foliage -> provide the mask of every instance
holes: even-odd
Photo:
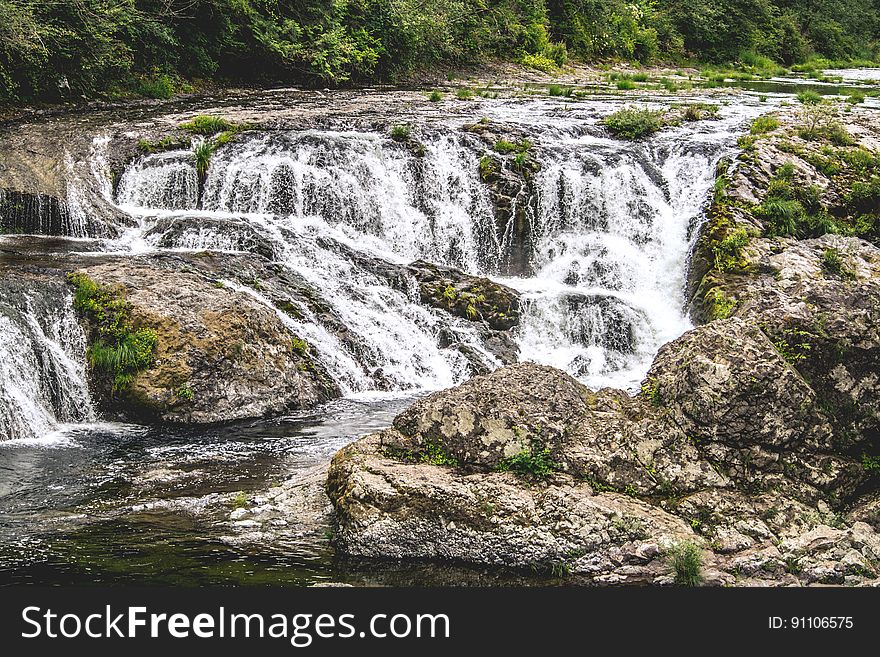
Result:
[[[534,479],[542,479],[546,478],[559,468],[558,464],[551,459],[549,449],[540,440],[532,439],[528,448],[510,457],[503,459],[496,468],[500,471],[509,471],[523,477]]]
[[[821,103],[823,99],[822,95],[812,90],[808,89],[797,94],[797,98],[799,102],[805,105],[815,105]]]
[[[334,84],[373,80],[394,80],[421,69],[467,65],[500,58],[552,73],[572,58],[587,61],[612,58],[645,63],[659,59],[737,63],[762,74],[777,68],[774,61],[815,71],[841,60],[876,60],[880,20],[874,0],[583,0],[446,0],[428,5],[421,0],[77,0],[68,3],[37,0],[0,0],[0,102],[28,102],[139,95],[163,99],[188,88],[187,80],[207,79],[220,82]]]
[[[196,170],[200,180],[205,180],[210,165],[210,161],[217,146],[210,141],[204,140],[196,144],[193,150],[193,158],[195,162]]]
[[[212,136],[219,133],[233,130],[236,126],[222,117],[207,115],[200,115],[187,122],[182,123],[179,127],[191,133],[204,136]]]
[[[676,585],[691,587],[697,586],[703,582],[702,569],[702,552],[696,544],[688,541],[677,544],[670,551],[670,565]]]
[[[396,125],[391,128],[390,133],[391,138],[395,141],[401,142],[406,141],[410,138],[411,130],[408,125]]]
[[[732,269],[738,266],[742,258],[743,251],[749,240],[749,236],[747,232],[744,228],[740,227],[712,245],[715,269],[720,272],[724,272]]]
[[[428,95],[428,100],[431,102],[439,102],[443,99],[443,95],[440,91],[436,90],[432,90]]]
[[[752,124],[749,132],[754,135],[764,134],[776,130],[780,125],[778,120],[774,116],[761,116],[755,119]]]
[[[158,336],[152,329],[143,327],[135,329],[131,323],[130,314],[131,308],[120,292],[98,283],[82,272],[71,272],[67,278],[74,287],[74,308],[89,321],[92,339],[87,355],[89,363],[93,370],[104,373],[110,380],[114,391],[124,390],[129,385],[137,373],[152,366],[158,343]]]
[[[855,278],[855,274],[846,266],[843,256],[837,248],[828,248],[823,251],[821,258],[822,265],[825,270],[831,274],[846,279],[850,279]]]
[[[653,133],[661,129],[664,124],[664,114],[660,111],[654,111],[647,108],[626,107],[607,116],[602,122],[612,133],[619,137],[630,139],[637,139]]]

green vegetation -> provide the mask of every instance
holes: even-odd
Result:
[[[200,180],[204,181],[206,177],[210,165],[210,161],[217,146],[209,141],[205,140],[196,144],[193,150],[193,158],[195,162],[196,170]]]
[[[560,85],[553,84],[548,86],[548,95],[555,97],[571,97],[573,93],[573,88],[569,87],[565,87]]]
[[[749,131],[753,135],[759,135],[774,131],[780,126],[779,122],[774,116],[760,116],[754,120]]]
[[[632,90],[637,88],[637,86],[633,80],[629,78],[624,78],[626,79],[621,79],[616,82],[616,86],[618,90]]]
[[[664,125],[664,113],[660,111],[654,111],[647,108],[640,109],[636,107],[626,107],[607,116],[602,122],[615,136],[630,139],[637,139],[653,133],[661,129]]]
[[[697,586],[703,582],[702,569],[702,554],[700,548],[692,542],[682,542],[673,547],[670,551],[670,566],[676,585],[691,587]]]
[[[549,449],[539,439],[532,439],[528,448],[510,457],[503,459],[497,467],[497,471],[512,472],[522,477],[533,479],[542,479],[546,478],[559,469],[559,465],[551,459]]]
[[[727,319],[731,314],[736,305],[736,300],[732,299],[725,294],[722,289],[718,287],[713,287],[707,294],[705,298],[706,309],[709,319],[714,320]]]
[[[654,407],[660,407],[662,404],[662,399],[659,388],[659,383],[654,377],[649,377],[641,384],[641,391],[649,400]]]
[[[800,103],[807,105],[813,105],[821,103],[823,99],[822,95],[812,90],[807,89],[797,94],[797,98]]]
[[[387,448],[385,452],[389,457],[408,462],[415,463],[426,463],[432,465],[440,466],[457,467],[459,464],[458,460],[442,445],[431,440],[427,440],[416,449]]]
[[[391,138],[396,141],[401,142],[407,141],[410,137],[411,131],[410,127],[407,125],[396,125],[391,128],[390,133]]]
[[[823,251],[822,257],[822,266],[827,272],[835,276],[845,279],[852,279],[856,276],[846,265],[843,257],[839,250],[835,248],[828,248]]]
[[[126,389],[137,373],[153,365],[159,338],[153,329],[143,327],[135,329],[130,321],[131,307],[125,300],[121,292],[97,283],[83,272],[71,272],[66,278],[74,286],[74,308],[89,321],[90,329],[90,344],[87,354],[90,367],[108,378],[114,392]]]
[[[465,88],[458,88],[455,93],[456,97],[460,100],[470,100],[475,96],[472,90]]]
[[[210,80],[221,82],[331,84],[378,80],[397,80],[418,70],[476,64],[498,58],[553,73],[570,60],[695,61],[738,65],[737,71],[710,68],[712,85],[736,72],[742,76],[767,76],[779,70],[778,62],[820,78],[819,69],[857,60],[876,60],[880,22],[874,0],[842,0],[817,3],[812,0],[497,0],[453,0],[433,5],[428,12],[422,0],[334,0],[78,0],[71,2],[0,0],[0,102],[26,102],[137,95],[163,99],[191,88],[187,81]]]
[[[248,499],[247,494],[243,491],[239,491],[232,499],[232,505],[233,509],[246,508],[248,505]]]
[[[744,249],[750,240],[747,231],[741,227],[735,230],[726,236],[721,240],[712,245],[712,250],[714,257],[714,265],[716,270],[720,272],[725,272],[740,266]]]
[[[188,121],[183,123],[178,127],[193,134],[205,136],[212,136],[222,132],[230,131],[234,130],[236,126],[224,118],[210,115],[199,115]]]
[[[194,398],[194,393],[192,389],[187,385],[183,385],[178,388],[175,392],[175,394],[180,400],[185,401],[192,401]]]
[[[428,95],[428,100],[431,102],[439,102],[443,99],[443,95],[440,91],[436,90],[432,90]]]

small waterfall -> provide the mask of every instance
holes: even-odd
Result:
[[[178,151],[146,156],[124,171],[116,198],[121,208],[141,218],[139,230],[119,242],[161,249],[209,249],[257,252],[293,271],[317,302],[286,319],[293,330],[311,344],[345,393],[447,387],[471,376],[467,353],[489,369],[500,364],[487,347],[484,328],[419,304],[415,282],[392,281],[377,262],[400,264],[422,259],[494,278],[522,292],[522,322],[515,332],[521,358],[562,367],[591,386],[637,387],[659,346],[689,329],[683,295],[689,253],[710,192],[717,160],[734,149],[735,136],[758,109],[741,106],[721,109],[721,120],[682,125],[641,143],[615,140],[594,125],[601,116],[620,106],[608,101],[581,102],[560,111],[558,103],[507,101],[481,104],[490,121],[534,141],[533,155],[542,165],[530,183],[526,209],[530,274],[516,279],[499,275],[510,247],[509,228],[498,227],[488,187],[479,178],[479,160],[491,147],[453,121],[421,125],[412,132],[419,147],[373,132],[352,129],[285,131],[247,135],[215,152],[201,194],[191,151]]]
[[[38,438],[58,429],[61,424],[95,421],[95,410],[90,399],[85,362],[86,339],[74,313],[69,293],[60,287],[36,290],[32,287],[13,285],[0,289],[0,440]]]

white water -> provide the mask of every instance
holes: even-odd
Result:
[[[13,297],[0,298],[0,440],[27,440],[46,436],[59,429],[62,424],[95,421],[95,411],[90,400],[85,367],[85,336],[73,312],[70,299],[64,295],[57,299],[39,299],[27,293],[17,294]]]
[[[562,367],[589,385],[636,389],[659,346],[689,329],[683,295],[689,252],[714,179],[715,163],[734,148],[735,135],[761,109],[744,105],[722,108],[720,120],[688,124],[637,144],[609,139],[594,127],[598,116],[617,108],[611,103],[581,103],[562,113],[557,102],[516,102],[482,106],[488,117],[529,135],[542,166],[529,207],[532,273],[526,277],[504,278],[498,272],[508,246],[502,227],[496,228],[490,198],[478,175],[478,162],[487,147],[453,123],[424,126],[415,137],[427,147],[422,158],[381,134],[347,130],[268,133],[222,149],[213,158],[200,204],[192,155],[183,151],[148,157],[125,171],[117,198],[123,209],[142,218],[141,227],[119,242],[139,251],[169,245],[169,231],[156,231],[157,222],[171,218],[185,222],[172,240],[174,249],[238,250],[256,235],[272,244],[273,255],[310,285],[350,333],[346,342],[308,310],[302,319],[286,318],[292,330],[308,341],[346,394],[452,387],[469,376],[467,361],[458,350],[440,347],[439,335],[451,326],[457,341],[480,355],[483,366],[498,367],[476,326],[419,304],[415,288],[401,292],[361,263],[355,253],[400,264],[420,258],[494,278],[523,292],[523,319],[516,333],[521,358]]]
[[[481,103],[478,111],[506,131],[520,132],[535,144],[533,155],[541,163],[526,210],[529,274],[506,278],[500,273],[514,243],[513,225],[497,226],[488,190],[478,176],[478,162],[489,148],[476,136],[459,130],[479,117],[423,123],[412,133],[426,148],[422,157],[380,133],[342,128],[252,135],[215,153],[201,199],[192,152],[176,151],[141,158],[125,170],[114,200],[119,209],[133,217],[135,225],[105,245],[119,254],[171,250],[258,251],[285,266],[320,303],[302,306],[297,318],[276,310],[289,329],[306,341],[346,396],[371,397],[450,387],[468,379],[475,367],[493,369],[501,364],[488,345],[486,328],[420,304],[416,279],[392,280],[377,262],[403,265],[419,258],[493,278],[522,292],[522,320],[515,332],[520,357],[565,369],[591,387],[637,388],[659,347],[691,327],[683,309],[688,257],[712,186],[716,161],[735,150],[735,140],[749,120],[768,107],[742,98],[721,110],[721,120],[685,124],[637,144],[610,139],[595,123],[620,105],[615,102],[499,101]],[[25,439],[53,434],[70,422],[94,422],[84,367],[84,340],[68,299],[34,308],[0,297],[0,438]],[[99,194],[108,199],[106,137],[97,137],[90,162],[74,164],[99,182]],[[271,306],[257,290],[232,280],[225,283]],[[77,236],[86,211],[71,213],[78,218]]]

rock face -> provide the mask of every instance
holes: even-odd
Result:
[[[701,551],[701,576],[706,583],[757,585],[815,584],[879,584],[880,513],[878,507],[880,368],[880,258],[872,225],[878,208],[856,207],[846,186],[859,183],[852,171],[830,181],[821,171],[820,144],[782,145],[783,137],[803,142],[795,117],[785,115],[779,134],[750,138],[733,174],[725,171],[696,250],[691,283],[693,316],[703,324],[661,348],[637,397],[615,390],[590,391],[564,373],[530,363],[513,365],[419,401],[396,418],[391,429],[359,440],[337,454],[328,473],[328,490],[337,518],[336,548],[354,555],[431,558],[546,569],[599,583],[670,582],[679,574],[670,555],[684,543]],[[862,142],[837,155],[842,163],[876,161],[876,119],[855,111],[845,128]],[[800,225],[781,226],[764,199],[799,199]],[[816,185],[805,197],[795,190]]]
[[[212,283],[196,271],[175,270],[156,262],[126,260],[81,269],[96,282],[121,289],[131,307],[134,326],[152,328],[159,337],[155,365],[139,373],[121,396],[132,412],[166,422],[209,423],[279,414],[288,409],[312,407],[339,394],[335,385],[311,358],[307,347],[280,319],[277,312],[245,292],[232,289],[221,283]]]

